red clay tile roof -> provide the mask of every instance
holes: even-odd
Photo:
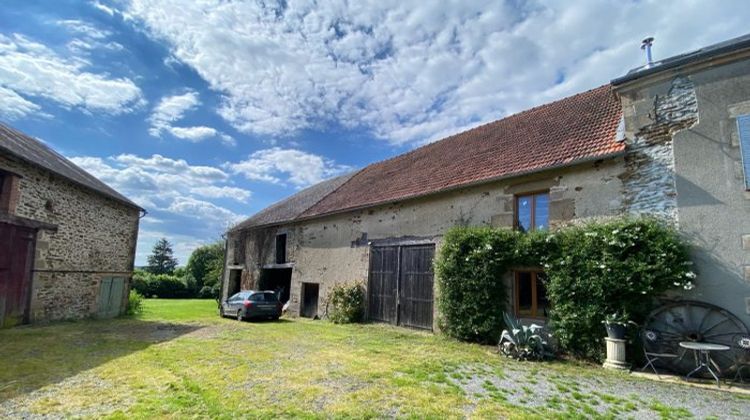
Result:
[[[238,226],[235,230],[281,223],[417,197],[449,189],[576,163],[583,160],[607,157],[624,151],[625,143],[616,141],[617,130],[621,117],[621,105],[609,84],[595,89],[525,111],[491,123],[463,132],[390,159],[370,165],[338,182],[324,181],[326,188],[312,187],[260,212]],[[283,211],[287,201],[295,201],[294,212]]]
[[[621,106],[609,84],[532,109],[475,128],[364,168],[336,190],[302,213],[301,218],[305,218],[375,205],[433,193],[452,188],[574,163],[583,160],[616,154],[624,150],[625,143],[616,141],[617,130],[621,117]]]

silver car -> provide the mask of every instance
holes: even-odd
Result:
[[[221,303],[220,311],[221,317],[235,317],[240,321],[248,319],[272,319],[277,320],[281,315],[283,306],[275,292],[269,291],[242,291],[230,297]]]

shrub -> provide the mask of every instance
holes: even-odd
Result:
[[[652,219],[625,219],[603,223],[594,223],[562,229],[548,235],[548,242],[552,251],[542,258],[547,276],[547,295],[552,304],[551,325],[561,348],[579,357],[601,361],[604,349],[603,338],[604,333],[603,322],[607,314],[618,312],[628,314],[632,321],[641,323],[656,304],[656,299],[672,288],[691,289],[695,275],[692,271],[687,248],[674,229]]]
[[[449,230],[444,237],[444,242],[436,259],[435,268],[438,280],[438,290],[439,324],[441,331],[455,338],[486,343],[496,343],[504,326],[502,316],[507,299],[506,287],[503,282],[503,277],[517,258],[517,244],[521,235],[515,231],[470,227],[457,227]]]
[[[356,282],[348,284],[339,284],[333,287],[330,293],[329,300],[329,319],[333,322],[339,324],[360,322],[364,319],[365,297],[365,289],[361,283]]]
[[[198,294],[197,298],[208,299],[216,299],[219,295],[220,289],[219,285],[213,285],[211,286],[207,285],[202,287]]]
[[[126,315],[131,316],[136,315],[142,313],[143,309],[143,300],[144,298],[138,291],[131,289],[128,296],[128,301],[126,311]]]

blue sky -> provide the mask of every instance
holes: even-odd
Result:
[[[195,246],[218,239],[229,225],[313,183],[381,160],[465,129],[540,104],[601,85],[643,62],[640,39],[655,36],[654,58],[669,56],[744,34],[750,17],[750,6],[744,1],[691,2],[687,1],[581,1],[509,2],[485,1],[428,2],[407,0],[370,2],[241,1],[50,1],[4,0],[0,9],[0,119],[48,144],[149,210],[141,225],[137,262],[142,265],[154,241],[163,236],[171,241],[182,264]]]

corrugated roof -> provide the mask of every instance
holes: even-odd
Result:
[[[718,43],[707,46],[691,52],[678,55],[654,62],[650,67],[642,66],[631,70],[625,75],[612,80],[612,84],[616,86],[642,77],[672,69],[688,64],[714,58],[740,50],[750,48],[750,33],[742,36]]]
[[[266,208],[235,226],[229,231],[237,231],[250,228],[271,225],[294,220],[320,200],[334,191],[351,178],[357,172],[353,172],[348,174],[320,182]]]
[[[621,116],[621,106],[609,84],[595,89],[525,111],[494,122],[477,127],[384,161],[372,164],[355,173],[316,185],[264,210],[237,226],[233,230],[310,218],[436,193],[442,191],[536,171],[573,164],[586,160],[616,155],[625,151],[625,144],[615,139]]]
[[[609,84],[601,87],[519,113],[497,121],[466,131],[393,158],[364,168],[340,188],[303,213],[302,217],[311,217],[381,204],[434,193],[453,188],[570,164],[583,160],[617,154],[624,150],[625,144],[616,140],[617,128],[621,118],[621,106]]]
[[[141,209],[141,207],[81,168],[40,141],[0,122],[0,150],[67,179],[77,184],[128,205]]]

